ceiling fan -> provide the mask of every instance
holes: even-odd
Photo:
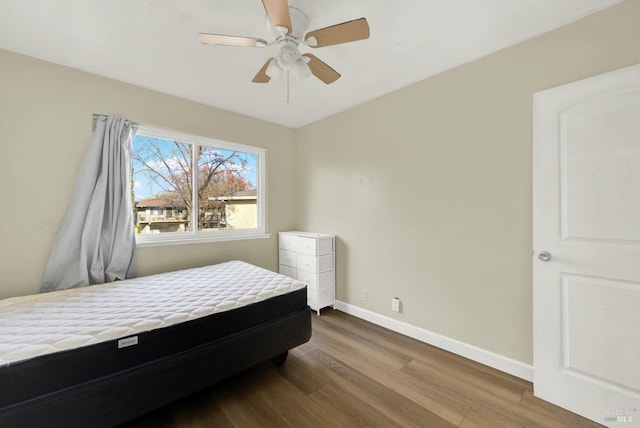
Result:
[[[267,14],[267,24],[273,35],[275,41],[269,42],[263,39],[248,37],[203,33],[199,35],[200,41],[205,44],[233,46],[262,47],[277,45],[278,51],[274,57],[268,59],[252,80],[256,83],[266,83],[273,79],[277,79],[285,72],[292,71],[295,77],[299,80],[305,79],[312,74],[326,84],[331,84],[342,76],[328,65],[314,55],[309,53],[300,54],[299,46],[306,46],[316,48],[350,42],[369,38],[370,33],[368,24],[365,18],[356,19],[305,33],[308,23],[306,16],[299,10],[288,5],[288,0],[261,0]]]

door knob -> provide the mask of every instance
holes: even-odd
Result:
[[[539,261],[540,260],[546,262],[550,260],[551,260],[552,256],[551,253],[550,253],[546,251],[543,251],[538,254]]]

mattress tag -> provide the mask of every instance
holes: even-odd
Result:
[[[118,349],[136,345],[138,344],[138,336],[133,336],[131,337],[125,338],[118,340]]]

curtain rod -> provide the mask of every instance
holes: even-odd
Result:
[[[94,113],[92,115],[92,122],[91,129],[92,133],[95,128],[96,123],[99,116],[110,116],[106,114]],[[137,122],[135,122],[131,121],[132,127],[135,129],[137,129],[139,125]]]

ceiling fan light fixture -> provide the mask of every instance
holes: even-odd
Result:
[[[278,62],[274,59],[276,58],[272,58],[267,67],[265,71],[265,74],[271,78],[276,80],[281,78],[283,72],[282,68],[278,65]]]
[[[291,68],[294,66],[295,62],[300,55],[295,44],[291,42],[286,42],[279,45],[281,46],[278,53],[276,57],[278,64],[281,68],[286,70]]]
[[[303,80],[307,78],[312,74],[311,70],[303,56],[301,57],[294,63],[293,70],[295,76],[298,81]]]

